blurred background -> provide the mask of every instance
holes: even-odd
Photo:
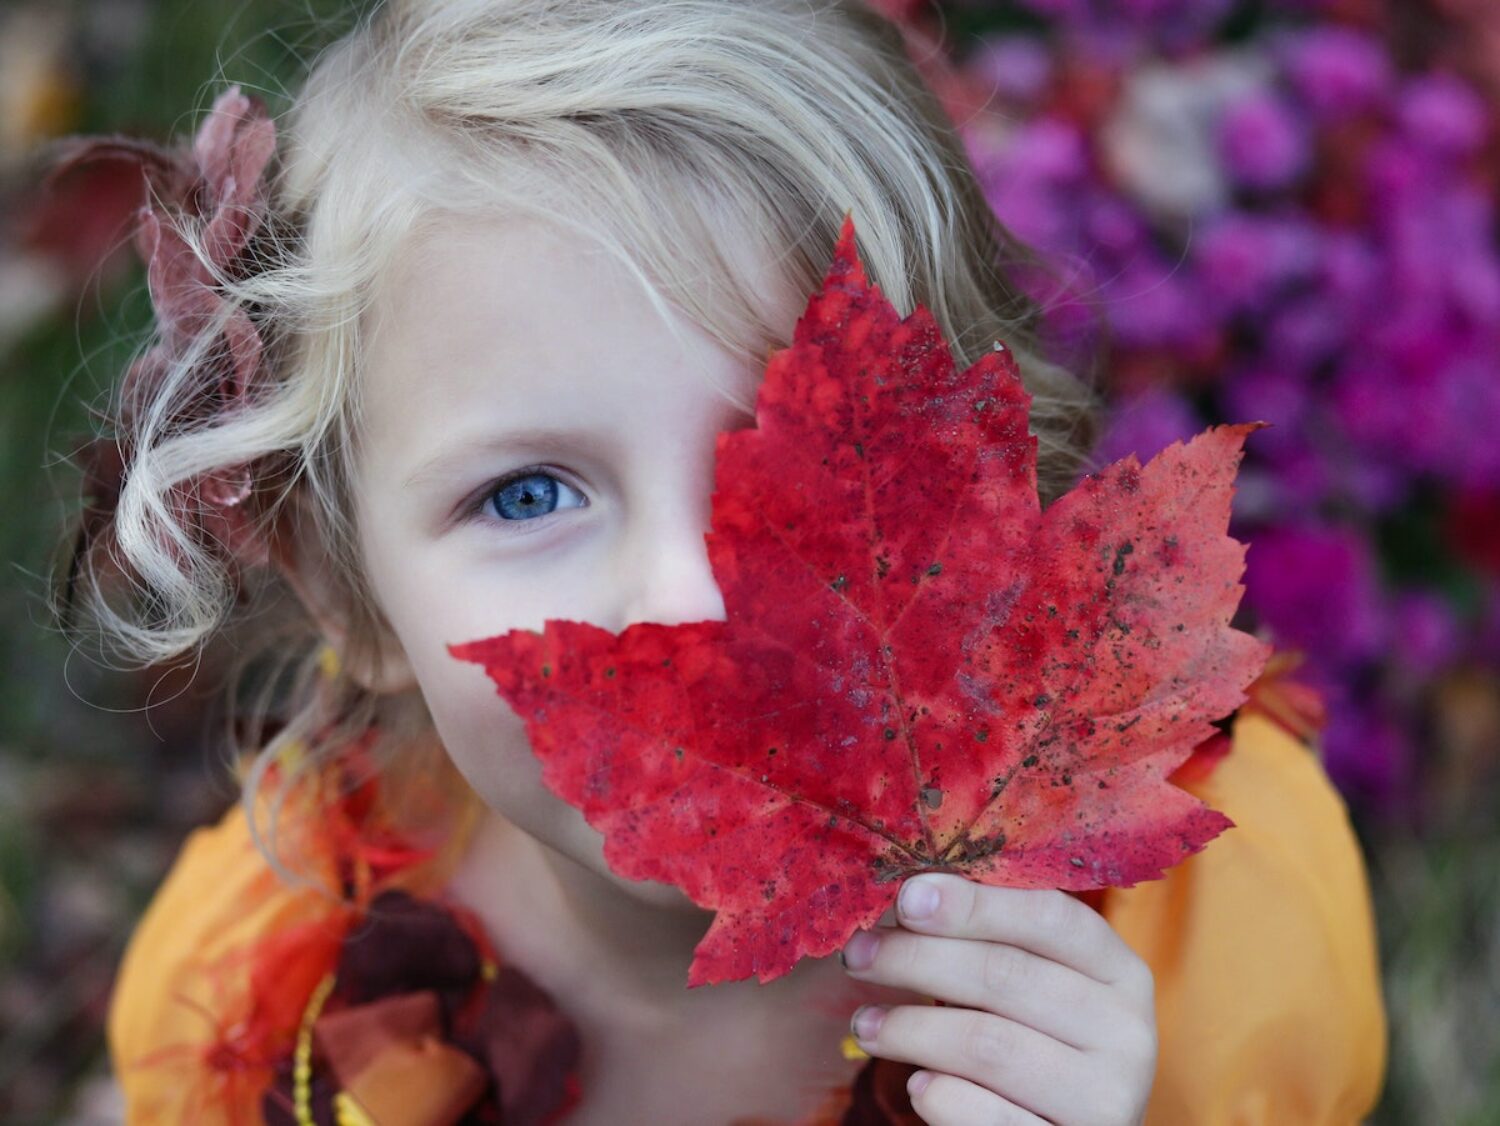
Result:
[[[898,21],[961,131],[997,214],[1053,267],[1025,283],[1049,308],[1049,341],[1059,358],[1096,371],[1112,405],[1101,457],[1147,456],[1215,422],[1265,419],[1275,425],[1250,437],[1231,532],[1249,542],[1245,605],[1282,645],[1306,654],[1298,676],[1324,694],[1330,717],[1321,752],[1365,847],[1375,894],[1392,1039],[1389,1077],[1375,1123],[1500,1123],[1500,254],[1500,2],[1464,0],[873,0]],[[338,0],[11,0],[0,8],[0,556],[8,564],[0,591],[0,1121],[113,1122],[101,1028],[113,968],[132,924],[189,829],[215,817],[234,795],[217,753],[218,666],[113,673],[69,652],[47,618],[47,576],[79,489],[70,457],[91,429],[87,408],[128,361],[151,312],[127,237],[141,183],[119,162],[88,165],[45,196],[37,186],[41,146],[59,134],[123,132],[160,139],[191,133],[214,96],[216,74],[260,92],[275,113],[306,62],[342,25]]]

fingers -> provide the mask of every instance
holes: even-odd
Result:
[[[1070,1079],[1083,1071],[1082,1053],[1047,1036],[1003,1017],[973,1010],[932,1006],[899,1005],[888,1009],[883,1006],[865,1006],[855,1014],[852,1026],[862,1048],[870,1054],[902,1061],[967,1081],[991,1093],[997,1100],[990,1109],[1003,1110],[1005,1101],[1036,1116],[1064,1122],[1069,1106]],[[977,1096],[952,1088],[937,1093],[945,1103],[949,1098],[973,1101]],[[1029,1118],[1012,1116],[994,1121],[1032,1122]],[[989,1122],[989,1118],[979,1117],[952,1121]]]
[[[1017,1021],[1081,1050],[1094,1046],[1127,1017],[1110,988],[1074,970],[1017,947],[1000,943],[915,934],[901,927],[858,933],[845,948],[844,962],[849,975],[860,980],[907,989],[957,1005],[984,1010]]]
[[[1058,890],[991,887],[948,873],[925,873],[906,880],[897,901],[897,919],[903,926],[923,934],[1006,943],[1059,963],[1104,984],[1123,987],[1138,996],[1150,992],[1149,970],[1101,915],[1072,896]]]
[[[929,1126],[1044,1126],[1045,1120],[990,1090],[959,1077],[940,1073],[917,1072],[907,1084],[912,1107]],[[919,1082],[918,1076],[929,1076],[927,1080]]]

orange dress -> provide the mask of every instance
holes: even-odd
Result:
[[[1314,1126],[1357,1123],[1377,1102],[1386,1066],[1387,1034],[1367,876],[1344,804],[1284,708],[1256,707],[1253,699],[1234,716],[1225,754],[1208,769],[1183,770],[1173,780],[1236,824],[1157,881],[1092,894],[1092,901],[1155,974],[1159,1038],[1158,1067],[1147,1118],[1148,1126],[1253,1126],[1292,1123]],[[238,805],[214,825],[193,832],[128,944],[108,1013],[107,1040],[132,1123],[260,1123],[265,1089],[276,1076],[286,1089],[310,1083],[308,1020],[329,989],[329,962],[352,923],[322,892],[283,884],[255,848]],[[401,1111],[366,1116],[348,1099],[337,1105],[337,1123],[468,1122],[449,1106],[407,1106],[410,1092],[475,1083],[464,1059],[430,1038],[412,1050],[410,1035],[399,1065],[360,1073],[366,1092],[400,1090]],[[904,1103],[904,1085],[874,1076],[885,1117],[860,1117],[861,1122],[921,1122]],[[834,1091],[812,1122],[835,1126],[857,1094]],[[557,1025],[544,1020],[526,1042],[568,1046]],[[363,861],[366,878],[372,861],[398,871],[402,863],[377,846]],[[498,958],[485,947],[485,977],[493,981]],[[549,1117],[506,1120],[564,1121],[567,1100]],[[382,1023],[429,1019],[383,1012]],[[365,1038],[350,1053],[372,1055]],[[288,1113],[285,1121],[327,1120]]]

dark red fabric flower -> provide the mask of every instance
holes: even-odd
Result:
[[[386,890],[372,899],[364,916],[344,940],[325,1008],[315,1018],[305,1105],[315,1122],[334,1121],[333,1100],[344,1091],[378,1122],[383,1113],[428,1126],[493,1123],[509,1126],[542,1126],[559,1120],[578,1100],[581,1045],[575,1025],[526,974],[487,951],[481,925],[459,907],[416,897],[402,890]],[[296,1064],[290,1057],[279,1067],[262,1107],[267,1123],[295,1123]]]
[[[166,423],[170,429],[201,425],[248,402],[262,375],[265,345],[248,311],[222,299],[218,278],[241,276],[248,246],[263,224],[269,207],[264,174],[275,151],[276,131],[262,103],[233,86],[219,97],[190,147],[168,148],[146,140],[117,136],[71,138],[61,143],[43,189],[52,188],[78,166],[95,161],[126,161],[140,168],[144,191],[134,243],[147,269],[148,287],[159,330],[158,342],[130,367],[120,388],[121,433],[129,435],[133,416],[196,345],[203,352]],[[268,555],[244,503],[251,495],[254,478],[250,465],[233,465],[180,484],[173,497],[179,519],[206,545],[218,547],[238,563],[263,563]],[[81,451],[86,505],[75,555],[75,565],[110,524],[132,455],[127,438],[105,434]],[[184,235],[184,230],[196,230],[202,257]]]

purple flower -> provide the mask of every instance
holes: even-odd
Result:
[[[1319,240],[1318,273],[1319,286],[1328,298],[1354,315],[1362,314],[1379,295],[1383,279],[1381,258],[1363,233],[1344,230],[1323,231]]]
[[[1277,641],[1305,650],[1316,663],[1332,671],[1357,665],[1380,655],[1386,633],[1375,566],[1365,537],[1355,528],[1308,523],[1270,528],[1256,534],[1247,552],[1246,601],[1271,628]]]
[[[1027,105],[1032,104],[1043,95],[1052,78],[1053,60],[1051,52],[1040,38],[1029,35],[1009,35],[990,38],[982,42],[967,59],[966,70],[1005,98]]]
[[[1353,356],[1343,364],[1335,377],[1327,400],[1337,421],[1350,442],[1378,449],[1378,456],[1397,458],[1410,467],[1422,461],[1421,451],[1431,444],[1425,433],[1428,427],[1425,413],[1411,394],[1410,382],[1379,353],[1373,356]]]
[[[1430,679],[1441,673],[1459,652],[1460,633],[1452,608],[1446,599],[1430,591],[1410,590],[1399,595],[1392,609],[1393,658],[1421,679]]]
[[[1179,396],[1164,388],[1153,388],[1122,400],[1115,405],[1109,416],[1104,433],[1096,447],[1095,457],[1102,464],[1111,463],[1133,453],[1143,464],[1173,442],[1188,439],[1202,429],[1201,421],[1191,406]]]
[[[1324,768],[1336,786],[1352,803],[1372,809],[1390,819],[1412,814],[1416,794],[1414,787],[1414,751],[1408,734],[1378,702],[1358,697],[1346,687],[1328,694],[1328,723],[1322,739]]]
[[[1393,82],[1393,66],[1384,45],[1377,39],[1365,33],[1337,25],[1323,25],[1294,31],[1280,38],[1279,53],[1286,78],[1296,94],[1322,122],[1341,120],[1377,105],[1383,100]]]
[[[1289,106],[1274,92],[1262,90],[1239,100],[1227,108],[1218,125],[1218,148],[1225,165],[1235,182],[1248,189],[1265,191],[1288,187],[1308,168],[1310,154],[1310,141],[1305,128]]]
[[[1346,310],[1336,302],[1318,294],[1309,294],[1301,299],[1285,302],[1271,314],[1265,332],[1265,356],[1268,361],[1281,365],[1297,373],[1311,373],[1342,350],[1352,327]]]
[[[1483,601],[1472,645],[1473,657],[1492,666],[1500,666],[1500,578],[1492,578],[1485,584]]]
[[[1485,488],[1500,485],[1500,374],[1497,370],[1500,340],[1491,340],[1488,347],[1462,351],[1440,369],[1435,378],[1433,412],[1436,443],[1427,451],[1428,470],[1462,487]]]
[[[1272,424],[1255,436],[1255,450],[1262,455],[1291,452],[1308,410],[1309,388],[1307,382],[1277,366],[1255,366],[1232,372],[1226,377],[1223,395],[1224,413],[1227,419],[1238,421],[1262,420]]]
[[[1185,351],[1195,351],[1203,347],[1204,338],[1214,330],[1210,313],[1198,296],[1191,275],[1180,264],[1166,260],[1154,251],[1143,248],[1139,253],[1130,256],[1101,281],[1101,303],[1113,329],[1117,345],[1126,348],[1146,348],[1167,347]]]
[[[1076,126],[1056,119],[1041,118],[1019,127],[1002,148],[970,151],[974,166],[991,206],[1002,222],[1024,241],[1054,256],[1070,253],[1076,244],[1077,199],[1085,187],[1090,161],[1086,141]]]
[[[1325,453],[1312,443],[1305,427],[1286,432],[1280,445],[1266,449],[1264,453],[1275,487],[1280,511],[1277,515],[1281,519],[1314,518],[1323,503],[1337,487],[1337,476]]]
[[[1232,210],[1217,218],[1198,233],[1188,246],[1198,273],[1198,280],[1220,318],[1238,314],[1260,315],[1284,286],[1311,276],[1319,269],[1321,230],[1301,217],[1265,217]]]
[[[1202,45],[1220,25],[1233,6],[1233,0],[1020,0],[1021,6],[1060,25],[1072,47],[1105,44],[1109,55],[1120,57],[1121,49],[1133,44],[1153,50],[1174,53]],[[985,0],[961,0],[973,7],[982,4]]]
[[[1406,501],[1411,492],[1411,477],[1399,464],[1378,456],[1370,456],[1363,450],[1348,452],[1339,465],[1340,490],[1358,507],[1373,515],[1379,515],[1390,511]]]
[[[1410,142],[1435,155],[1457,159],[1472,155],[1484,142],[1489,129],[1489,115],[1485,102],[1469,84],[1450,74],[1434,73],[1413,77],[1407,81],[1400,92],[1397,113],[1404,133]]]

